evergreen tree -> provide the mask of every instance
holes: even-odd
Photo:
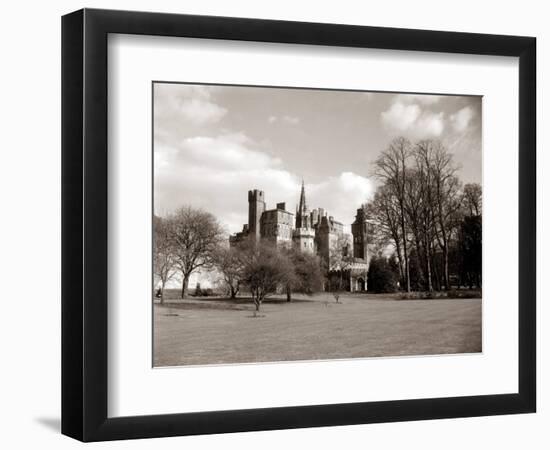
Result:
[[[388,293],[396,291],[397,283],[395,274],[386,257],[378,256],[380,257],[373,257],[370,262],[368,273],[368,290],[375,293]]]

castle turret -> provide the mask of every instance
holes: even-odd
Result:
[[[312,227],[314,227],[319,224],[318,223],[320,220],[319,213],[319,209],[314,209],[310,214],[311,219],[311,223]]]
[[[260,221],[262,214],[266,208],[265,203],[264,192],[260,190],[255,189],[248,192],[248,201],[249,205],[248,224],[248,234],[256,240],[259,240],[260,236]]]
[[[357,210],[355,220],[351,227],[353,236],[353,253],[354,257],[363,259],[368,262],[370,256],[368,249],[369,242],[368,231],[368,222],[365,208],[363,206]]]

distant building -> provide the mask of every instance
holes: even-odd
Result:
[[[285,203],[278,203],[276,209],[267,210],[262,213],[260,220],[260,238],[265,239],[277,245],[291,245],[293,238],[293,223],[294,215],[285,209]]]
[[[279,246],[293,246],[301,251],[318,255],[329,274],[327,289],[334,288],[333,280],[343,281],[340,288],[353,292],[367,290],[367,274],[370,257],[369,225],[364,207],[358,209],[352,228],[353,240],[350,235],[345,233],[343,223],[337,221],[322,208],[308,210],[304,183],[302,182],[299,203],[295,214],[287,211],[285,203],[277,203],[276,208],[267,210],[263,191],[255,189],[248,192],[248,224],[244,224],[242,231],[230,236],[230,245],[235,245],[245,239],[259,240],[264,239]]]
[[[357,210],[355,221],[351,224],[353,239],[353,259],[349,267],[350,275],[350,291],[362,291],[367,290],[367,273],[372,253],[372,235],[373,237],[372,223],[368,221],[365,205]]]

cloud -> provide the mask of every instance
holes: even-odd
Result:
[[[229,134],[216,137],[202,137],[200,136],[187,138],[181,143],[179,155],[186,163],[190,163],[201,165],[204,161],[208,161],[209,167],[214,168],[218,167],[228,171],[232,170],[265,169],[277,167],[281,164],[280,160],[269,155],[267,153],[248,148],[238,135]]]
[[[466,106],[450,116],[450,121],[452,125],[454,130],[458,132],[462,132],[466,130],[475,114],[474,109],[470,106]]]
[[[226,114],[227,110],[211,102],[200,99],[190,99],[188,100],[183,100],[179,105],[179,112],[183,119],[191,121],[200,124],[212,122],[217,122]]]
[[[419,119],[417,123],[419,130],[419,134],[425,134],[429,136],[440,136],[445,128],[444,121],[444,112],[434,113],[424,112]]]
[[[340,175],[331,177],[326,181],[316,184],[306,185],[306,193],[308,200],[308,204],[311,208],[322,207],[337,220],[345,224],[346,231],[349,233],[350,229],[349,225],[354,221],[356,210],[362,204],[371,199],[374,192],[374,186],[371,180],[352,172],[342,172]]]
[[[273,116],[269,116],[268,121],[269,124],[273,124],[279,122],[285,123],[294,126],[300,124],[300,118],[295,116],[287,115],[280,116],[280,117],[271,115]]]
[[[394,98],[389,108],[381,113],[381,121],[388,129],[413,138],[424,138],[439,137],[443,132],[445,128],[445,116],[443,112],[433,112],[423,106],[437,103],[439,100],[438,96],[404,95],[399,94]],[[431,98],[427,101],[425,97]],[[437,100],[433,99],[437,96]]]
[[[284,198],[292,198],[299,180],[283,169],[280,159],[254,148],[254,142],[241,133],[211,137],[197,136],[184,139],[173,146],[155,142],[155,209],[159,215],[184,205],[202,208],[215,214],[226,227],[228,232],[237,232],[247,219],[247,190],[255,188],[265,189],[273,200],[276,192],[281,193]]]
[[[209,86],[162,84],[155,84],[155,121],[161,127],[174,125],[178,122],[182,124],[187,123],[198,126],[218,122],[227,114],[227,109],[215,103],[212,98],[215,87]]]
[[[285,115],[284,117],[283,115],[283,121],[286,123],[293,125],[297,125],[300,123],[300,119],[298,117],[294,116]]]
[[[285,169],[280,159],[254,147],[254,142],[242,134],[229,134],[216,137],[195,137],[182,140],[178,147],[155,144],[155,212],[161,215],[183,205],[191,205],[208,211],[216,215],[228,233],[234,233],[241,230],[243,224],[247,222],[248,206],[247,194],[250,189],[264,190],[268,209],[274,208],[277,202],[286,202],[286,209],[294,213],[300,192],[301,177]],[[372,195],[373,187],[370,180],[351,172],[344,172],[317,183],[306,183],[307,202],[310,208],[322,207],[337,220],[349,225],[353,222],[356,209]]]
[[[410,104],[408,105],[398,101],[393,103],[389,109],[381,113],[383,123],[387,126],[401,131],[405,131],[409,129],[414,125],[421,114],[421,108],[415,104]]]

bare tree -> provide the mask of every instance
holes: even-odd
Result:
[[[408,253],[408,231],[405,216],[405,194],[407,165],[411,155],[411,143],[402,136],[393,140],[390,144],[387,149],[382,152],[375,162],[375,175],[384,183],[395,198],[397,208],[399,223],[401,243],[403,250],[404,275],[406,286],[406,291],[410,293],[410,277]]]
[[[169,227],[166,221],[160,217],[154,216],[153,227],[154,227],[153,244],[153,265],[154,275],[157,281],[160,285],[159,289],[160,295],[160,303],[164,304],[164,294],[166,283],[176,274],[176,266],[169,231]]]
[[[245,263],[242,272],[242,280],[247,286],[251,292],[256,312],[260,311],[260,307],[265,298],[277,292],[278,288],[286,287],[292,281],[294,276],[292,264],[290,260],[284,253],[277,250],[277,247],[261,241],[257,243],[251,243],[243,247],[243,251],[246,257],[242,259]]]
[[[244,264],[243,257],[244,257],[243,253],[239,247],[221,247],[214,253],[214,264],[221,274],[225,285],[231,298],[234,299],[239,292],[242,275]]]
[[[418,272],[418,277],[417,282],[421,285],[425,282],[422,259],[423,250],[422,219],[422,207],[421,209],[423,191],[421,186],[422,180],[418,172],[414,169],[408,169],[406,176],[405,201],[405,207],[406,219],[411,232],[415,248],[414,255],[416,268]]]
[[[433,244],[435,233],[436,218],[435,211],[436,210],[433,177],[433,173],[431,169],[431,163],[433,148],[432,141],[424,140],[417,143],[415,147],[415,154],[416,170],[418,178],[419,197],[418,210],[420,218],[420,224],[422,244],[424,248],[425,270],[427,289],[430,293],[433,289],[432,274]]]
[[[377,190],[371,203],[367,204],[367,212],[368,216],[375,224],[375,234],[374,238],[378,247],[382,248],[389,244],[393,245],[397,256],[401,283],[405,282],[404,262],[401,235],[401,221],[399,215],[399,206],[394,195],[392,194],[392,190],[384,185]]]
[[[446,290],[450,289],[449,276],[449,249],[451,237],[458,225],[456,216],[461,206],[461,201],[460,190],[461,184],[456,175],[458,168],[453,162],[451,155],[439,141],[430,143],[432,147],[429,170],[433,173],[434,195],[434,201],[436,209],[436,236],[438,244],[443,254],[443,278]]]
[[[478,216],[482,214],[482,192],[481,185],[477,183],[469,183],[464,186],[463,193],[463,204],[469,213],[470,216]]]
[[[450,254],[458,245],[458,231],[466,208],[471,217],[481,214],[481,187],[477,184],[467,185],[461,194],[461,182],[457,176],[458,166],[454,163],[452,155],[439,140],[420,140],[412,146],[407,140],[398,137],[380,155],[376,161],[375,174],[381,183],[368,207],[370,216],[377,225],[376,238],[381,244],[393,244],[398,261],[401,280],[409,291],[411,284],[410,263],[414,264],[415,281],[430,291],[444,287],[450,290]]]
[[[331,241],[329,239],[329,246],[330,246],[327,271],[327,277],[329,281],[329,290],[331,291],[336,303],[339,303],[341,292],[344,288],[344,274],[350,269],[353,262],[353,258],[350,243],[344,234],[336,234]],[[337,279],[335,284],[332,279]]]
[[[224,231],[212,214],[188,206],[180,208],[167,218],[169,225],[170,238],[174,254],[175,263],[182,276],[181,298],[186,298],[190,276],[198,269],[203,268],[207,269],[212,267],[215,252],[224,239]]]

